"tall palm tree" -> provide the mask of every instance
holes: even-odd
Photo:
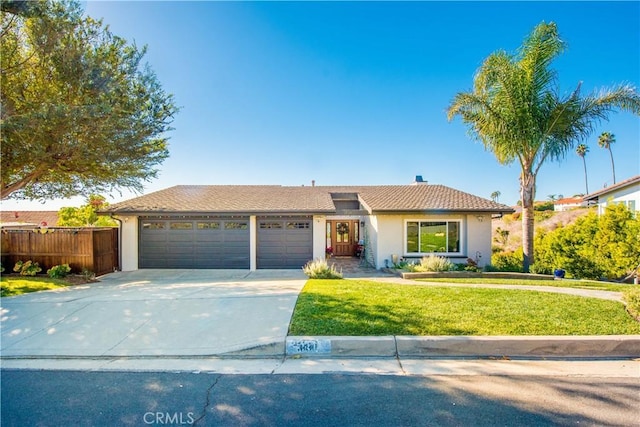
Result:
[[[495,155],[499,163],[507,165],[515,161],[520,163],[520,194],[523,210],[522,218],[523,238],[523,270],[527,272],[533,260],[534,202],[537,174],[546,160],[557,161],[563,159],[578,141],[586,139],[593,131],[596,124],[607,117],[615,109],[626,110],[640,116],[640,96],[632,86],[622,85],[601,91],[597,94],[580,97],[580,83],[572,93],[562,97],[557,82],[557,73],[549,67],[551,62],[565,50],[565,43],[560,37],[555,24],[541,22],[527,37],[515,55],[498,50],[487,57],[475,74],[473,91],[457,93],[448,109],[449,121],[458,115],[469,126],[471,135]]]
[[[496,190],[497,191],[492,192],[491,194],[491,198],[494,202],[498,202],[499,198],[501,194],[501,192]]]
[[[609,150],[611,159],[612,166],[613,180],[613,184],[617,183],[616,182],[614,161],[612,153],[611,146],[615,141],[615,135],[609,132],[603,132],[598,139],[598,145],[601,147]]]
[[[584,167],[585,185],[586,193],[584,194],[589,194],[588,185],[587,172],[586,161],[585,157],[589,150],[588,146],[582,143],[578,145],[576,149],[576,153],[582,158]]]

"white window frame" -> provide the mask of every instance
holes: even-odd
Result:
[[[464,236],[466,235],[463,228],[464,224],[463,220],[459,218],[424,218],[420,219],[405,219],[403,227],[403,246],[404,256],[423,256],[432,254],[442,256],[459,256],[463,255],[463,249],[465,246]],[[434,222],[451,223],[453,222],[458,223],[459,243],[459,252],[409,252],[407,247],[408,245],[408,235],[407,228],[409,222],[418,222],[418,230],[420,227],[420,222]],[[448,235],[448,224],[447,226],[447,237]],[[420,242],[418,242],[418,249],[420,246]]]

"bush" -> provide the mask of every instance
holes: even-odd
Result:
[[[422,258],[420,264],[416,266],[416,271],[429,272],[437,272],[450,271],[453,267],[452,263],[446,258],[438,256],[432,254]]]
[[[329,266],[325,260],[319,259],[314,260],[310,261],[303,267],[303,271],[309,278],[314,279],[340,279],[343,277],[341,272],[339,272],[336,270],[334,265]]]
[[[62,265],[57,265],[47,270],[47,273],[49,277],[57,279],[63,278],[67,276],[67,275],[71,270],[69,264],[64,264]]]
[[[15,265],[13,269],[14,272],[19,272],[20,275],[25,276],[35,276],[38,272],[42,271],[37,262],[33,263],[31,260],[25,261],[27,262],[18,261]]]
[[[504,252],[500,253],[496,253],[492,255],[491,259],[492,271],[518,272],[522,272],[523,262],[523,258],[522,249],[520,248],[515,251]]]
[[[535,265],[539,272],[551,272],[556,268],[564,268],[571,277],[578,278],[598,279],[604,277],[615,280],[626,276],[636,268],[640,257],[640,247],[637,243],[637,237],[640,233],[640,218],[622,204],[608,206],[605,213],[599,217],[594,211],[579,218],[572,224],[546,232],[539,232],[535,238]]]
[[[637,320],[640,321],[640,289],[637,285],[632,288],[625,290],[622,295],[625,302],[627,311]]]
[[[554,202],[552,201],[546,201],[548,202],[544,202],[536,203],[534,206],[534,211],[540,212],[549,211],[554,211]]]
[[[403,260],[396,263],[393,266],[394,269],[398,269],[405,270],[410,269],[413,264],[405,260]]]
[[[85,267],[86,268],[83,268],[81,273],[84,279],[88,281],[91,281],[95,279],[95,273]]]

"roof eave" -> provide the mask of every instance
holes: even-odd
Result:
[[[289,216],[312,215],[319,215],[332,214],[336,212],[335,210],[285,210],[279,211],[271,210],[241,211],[186,211],[164,210],[118,210],[114,211],[100,211],[99,214],[108,215],[133,216],[159,215],[202,216],[208,215],[221,216],[241,216],[264,215],[285,215]]]
[[[462,213],[467,214],[471,213],[478,214],[483,213],[492,214],[496,213],[505,214],[510,214],[515,212],[513,208],[504,209],[450,209],[446,208],[438,209],[406,209],[402,210],[396,209],[379,209],[371,211],[373,215],[380,214],[455,214]]]

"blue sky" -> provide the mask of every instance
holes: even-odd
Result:
[[[327,185],[407,184],[417,175],[434,184],[442,184],[488,198],[492,192],[500,190],[502,203],[515,204],[519,197],[519,165],[501,166],[481,144],[470,139],[460,118],[448,123],[446,109],[457,92],[471,90],[474,73],[487,56],[500,48],[513,53],[537,24],[554,20],[569,48],[552,66],[558,71],[560,92],[569,93],[581,82],[583,95],[624,81],[640,88],[640,2],[168,2],[89,2],[84,4],[87,15],[104,20],[114,34],[148,47],[147,61],[181,108],[170,135],[170,158],[161,166],[159,178],[145,185],[145,193],[180,184],[252,184]],[[597,136],[605,130],[617,135],[613,149],[617,182],[640,173],[640,117],[618,112],[599,125],[586,142],[590,148],[587,158],[590,192],[613,183],[609,153],[597,146]],[[551,194],[571,195],[585,192],[582,160],[572,151],[562,163],[548,163],[539,173],[537,199],[544,200]],[[3,209],[49,209],[82,204],[82,199],[46,203],[2,202]],[[106,195],[111,203],[136,196],[130,193]]]

